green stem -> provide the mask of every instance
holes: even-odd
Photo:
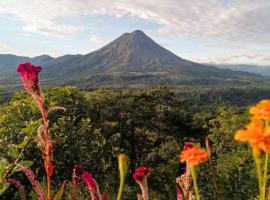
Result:
[[[262,200],[262,181],[261,166],[261,159],[255,155],[254,156],[254,151],[253,154],[256,166],[257,173],[258,179],[259,195],[259,200]]]
[[[193,180],[194,188],[196,196],[196,200],[200,200],[200,197],[197,184],[196,170],[195,167],[190,167],[191,172]]]
[[[122,192],[123,194],[124,183],[125,179],[121,177],[120,180],[120,184],[118,193],[117,198],[117,200],[121,200]]]
[[[266,153],[265,161],[264,166],[264,171],[263,182],[262,189],[263,195],[262,193],[263,197],[262,199],[265,200],[266,187],[267,181],[267,177],[268,163],[268,156],[269,158],[268,153]]]

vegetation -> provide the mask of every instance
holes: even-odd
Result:
[[[206,148],[209,161],[197,168],[190,168],[194,179],[197,180],[196,194],[197,198],[206,199],[263,199],[263,191],[267,182],[265,180],[260,182],[260,187],[257,186],[257,173],[255,164],[252,158],[254,147],[250,148],[244,144],[240,145],[234,138],[236,131],[243,128],[248,121],[247,107],[260,98],[267,98],[267,87],[260,90],[245,89],[245,94],[241,93],[241,89],[224,89],[224,92],[208,89],[202,90],[188,90],[175,93],[167,87],[163,86],[145,90],[96,90],[89,92],[78,91],[75,87],[68,86],[45,90],[43,106],[48,110],[46,114],[49,124],[53,156],[51,160],[54,168],[43,168],[46,153],[40,154],[40,147],[41,139],[39,134],[42,121],[42,116],[36,102],[28,93],[32,94],[31,88],[24,92],[16,92],[9,101],[1,101],[0,112],[0,199],[19,199],[24,194],[17,192],[15,186],[20,189],[19,183],[25,186],[26,199],[36,199],[37,190],[44,190],[48,171],[52,170],[51,183],[52,194],[60,194],[62,190],[63,199],[70,199],[76,185],[76,196],[81,199],[86,199],[90,196],[81,183],[77,183],[74,174],[74,169],[83,169],[82,178],[89,187],[89,180],[99,183],[99,191],[105,191],[109,199],[116,199],[119,185],[119,170],[122,177],[119,198],[126,199],[134,199],[139,190],[133,179],[138,183],[142,191],[142,195],[137,197],[144,197],[149,190],[149,199],[167,200],[176,198],[176,188],[180,196],[178,184],[187,166],[179,163],[179,153],[186,142],[192,142]],[[265,173],[268,161],[260,160],[266,167],[259,173]],[[149,172],[147,191],[143,185]],[[38,180],[40,184],[32,185]],[[23,177],[22,171],[28,175]],[[190,162],[187,158],[182,161]],[[7,177],[9,181],[3,182]],[[147,169],[139,166],[147,166]],[[246,98],[238,95],[243,94]],[[38,177],[33,179],[28,177]]]

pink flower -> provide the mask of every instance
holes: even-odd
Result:
[[[17,164],[19,165],[18,166],[22,168],[23,172],[25,173],[32,185],[38,197],[38,200],[45,200],[43,192],[39,183],[36,177],[32,171],[30,170],[32,169],[27,168],[22,165]]]
[[[145,176],[149,173],[149,169],[146,167],[140,167],[136,169],[134,175],[133,173],[133,178],[137,181],[142,181]]]
[[[17,68],[17,72],[20,73],[21,78],[24,84],[26,89],[29,93],[33,95],[34,94],[40,95],[39,79],[38,75],[39,73],[42,69],[43,68],[39,66],[35,66],[29,62],[27,62],[20,64]]]
[[[86,183],[88,187],[89,191],[90,189],[91,199],[94,200],[100,200],[100,197],[99,188],[96,181],[95,180],[92,176],[92,174],[88,172],[86,172],[82,174],[81,177]]]
[[[184,150],[188,149],[193,147],[195,145],[191,142],[186,142],[184,145]]]
[[[7,181],[11,184],[15,186],[19,191],[21,199],[22,200],[26,200],[26,196],[24,188],[18,180],[14,179],[8,179]]]
[[[149,199],[148,197],[148,193],[147,176],[148,172],[149,174],[149,169],[146,167],[140,167],[136,169],[134,175],[133,173],[133,177],[137,183],[140,187],[142,192],[142,195],[138,194],[138,199],[148,200]]]

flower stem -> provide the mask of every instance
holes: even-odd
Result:
[[[44,165],[46,173],[47,185],[47,193],[46,191],[47,196],[46,199],[48,200],[52,200],[51,187],[51,178],[50,169],[52,158],[51,159],[52,153],[52,147],[51,140],[49,132],[48,122],[47,117],[46,110],[44,107],[43,100],[38,96],[36,96],[35,99],[41,112],[44,126],[45,137],[44,139],[46,144],[45,147],[45,152],[43,152],[44,156]]]
[[[192,175],[194,187],[195,192],[196,196],[196,200],[200,200],[200,197],[197,184],[197,180],[196,171],[195,167],[190,167],[190,170]]]
[[[265,161],[264,166],[264,171],[263,182],[262,189],[263,195],[262,193],[263,197],[262,199],[265,200],[265,196],[266,190],[265,192],[266,188],[267,178],[268,162],[268,158],[269,156],[268,155],[270,154],[266,153]]]
[[[124,180],[125,182],[124,178],[121,177],[120,180],[120,184],[118,193],[117,198],[117,200],[121,200],[121,198],[124,186]]]
[[[262,193],[263,195],[262,190],[262,181],[261,166],[261,160],[258,156],[257,157],[253,151],[253,156],[255,161],[257,172],[258,179],[259,195],[259,200],[262,200],[262,196],[263,198]]]

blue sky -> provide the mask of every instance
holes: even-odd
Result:
[[[59,1],[51,0],[0,0],[0,54],[9,53],[26,56],[35,56],[43,54],[48,54],[55,57],[67,54],[86,54],[103,46],[125,32],[130,32],[137,29],[143,30],[148,35],[161,45],[183,58],[199,62],[224,63],[239,63],[265,65],[270,65],[270,0],[165,0],[157,2],[156,0],[112,0],[63,0]]]

